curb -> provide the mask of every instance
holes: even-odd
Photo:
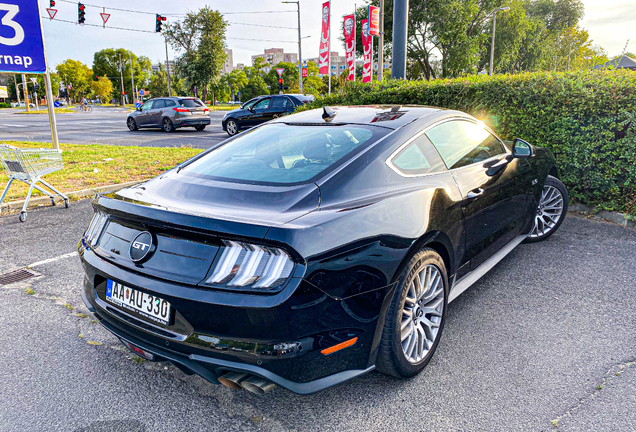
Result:
[[[141,180],[139,181],[133,181],[119,184],[103,186],[65,193],[70,198],[79,198],[91,196],[100,192],[111,192],[138,184],[143,182],[146,180]],[[8,212],[12,210],[18,210],[22,208],[25,200],[21,200],[5,203],[0,206],[0,213],[4,212]],[[29,208],[42,204],[50,204],[50,198],[47,196],[41,196],[37,197],[32,197],[29,201]],[[62,200],[59,196],[55,196],[56,202],[61,202]]]
[[[633,229],[636,229],[636,221],[627,219],[625,214],[617,212],[602,210],[582,204],[571,204],[568,209],[570,211],[576,211],[590,213],[595,217],[605,219],[622,226]]]

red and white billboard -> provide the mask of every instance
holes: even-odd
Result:
[[[348,80],[355,81],[355,68],[356,46],[356,36],[355,15],[352,14],[344,17],[344,36],[345,42],[346,60],[349,74],[348,75]]]
[[[330,20],[330,2],[325,2],[322,6],[322,27],[320,44],[319,53],[319,73],[325,75],[329,73],[329,56]]]
[[[304,78],[308,77],[308,68],[304,67],[302,69],[302,78]]]
[[[369,34],[373,36],[379,36],[380,32],[380,8],[375,6],[370,5],[368,8],[369,30]]]
[[[372,71],[373,49],[373,37],[369,33],[369,29],[368,20],[366,19],[361,21],[362,32],[363,54],[363,67],[362,82],[366,83],[371,82],[372,78]]]

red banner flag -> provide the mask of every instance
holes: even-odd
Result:
[[[344,34],[345,42],[346,60],[349,72],[348,76],[348,80],[355,81],[356,36],[355,15],[352,14],[344,17]]]
[[[369,30],[369,34],[373,36],[379,36],[380,30],[380,8],[375,6],[370,5],[368,8]]]
[[[325,75],[329,73],[328,66],[329,68],[329,56],[330,20],[330,2],[324,2],[322,8],[322,27],[320,44],[319,53],[319,73]]]
[[[373,45],[373,37],[369,33],[369,27],[368,20],[366,19],[361,21],[362,32],[363,54],[364,52],[363,61],[364,59],[363,66],[362,82],[366,83],[371,82],[372,78]]]

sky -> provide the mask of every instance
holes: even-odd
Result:
[[[65,20],[76,22],[77,18],[77,0],[56,0],[57,15],[54,20],[44,19],[43,24],[49,62],[52,67],[68,58],[81,61],[91,67],[95,51],[107,48],[127,48],[137,55],[146,55],[154,63],[165,60],[165,47],[163,38],[154,32],[156,13],[167,15],[168,22],[179,20],[187,11],[195,11],[206,5],[220,11],[230,23],[226,36],[228,48],[233,50],[234,64],[239,63],[251,64],[251,55],[261,53],[267,48],[283,48],[287,52],[297,52],[297,19],[296,4],[283,4],[278,0],[205,1],[201,0],[86,0],[86,26],[60,21]],[[603,47],[610,56],[621,54],[627,39],[631,39],[627,51],[636,52],[636,1],[614,0],[583,0],[585,7],[585,16],[580,25],[589,32],[591,40]],[[317,57],[320,38],[320,24],[322,0],[300,0],[302,37],[303,58]],[[332,51],[338,51],[344,56],[344,48],[336,36],[340,31],[340,17],[353,11],[356,3],[360,5],[364,0],[332,0],[332,30],[334,34],[332,41]],[[111,14],[105,29],[101,27],[102,6],[106,7],[105,12]],[[49,0],[39,0],[42,11],[46,17],[45,8],[49,7]],[[151,33],[120,30],[109,27],[118,27],[144,30]],[[148,13],[144,14],[119,11],[108,8],[128,9]],[[292,27],[292,30],[258,26]],[[175,52],[169,48],[169,58],[174,58]],[[264,13],[270,11],[290,11],[286,12]],[[95,27],[87,24],[100,25]]]

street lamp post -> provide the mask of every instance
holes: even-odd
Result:
[[[303,87],[302,72],[303,67],[302,63],[301,34],[300,6],[300,1],[282,1],[287,4],[293,3],[297,4],[298,12],[298,58],[299,80],[299,90],[301,94]]]
[[[501,7],[503,8],[498,8],[493,11],[493,27],[491,44],[490,63],[490,71],[489,75],[491,76],[493,75],[494,63],[494,53],[495,43],[496,21],[496,15],[498,11],[505,12],[509,11],[511,7]]]

